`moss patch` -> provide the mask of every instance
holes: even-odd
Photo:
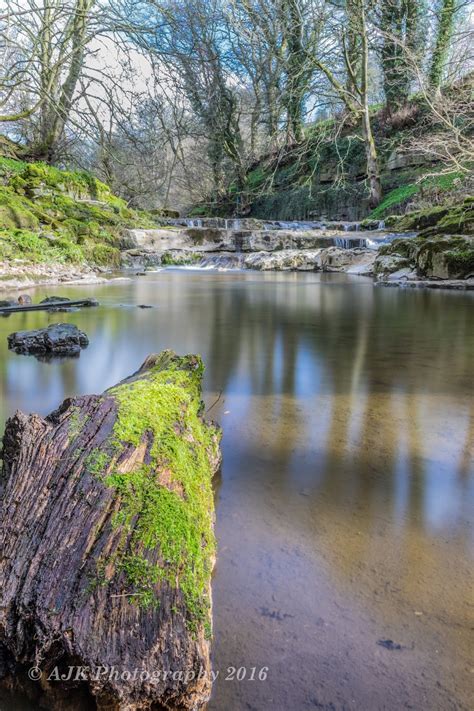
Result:
[[[177,266],[192,265],[202,261],[203,255],[199,253],[189,251],[187,252],[166,252],[162,254],[161,259],[161,264],[164,266]]]
[[[402,259],[406,260],[406,265],[416,270],[419,276],[442,278],[466,278],[474,273],[474,240],[467,236],[450,236],[444,235],[426,236],[422,234],[415,238],[394,240],[391,244],[383,246],[379,251],[375,265],[375,272],[387,271],[392,262],[386,257],[393,257],[393,267],[397,268]]]
[[[20,258],[30,262],[52,261],[105,266],[118,266],[120,262],[120,238],[123,229],[136,227],[151,228],[157,225],[150,214],[129,209],[124,201],[111,193],[110,189],[93,176],[85,172],[63,170],[40,163],[30,164],[0,157],[0,258],[9,260]]]
[[[446,251],[445,258],[450,273],[467,277],[474,274],[474,248],[469,249],[461,249],[458,251]]]
[[[461,180],[463,174],[456,172],[435,176],[398,186],[389,192],[378,206],[369,214],[369,219],[379,219],[390,214],[390,211],[403,206],[415,195],[426,190],[435,189],[439,192],[446,192],[452,189],[457,181]]]
[[[114,489],[120,500],[120,507],[114,518],[113,525],[122,529],[127,545],[114,564],[124,574],[131,591],[131,600],[142,607],[155,603],[157,582],[164,581],[181,591],[188,613],[188,621],[191,626],[209,619],[209,586],[215,552],[215,542],[213,530],[213,504],[211,455],[218,447],[218,429],[204,422],[202,415],[201,388],[203,369],[201,358],[193,356],[180,358],[166,351],[144,378],[118,386],[108,392],[117,402],[118,412],[110,444],[110,456],[98,452],[91,456],[90,471]],[[120,471],[116,463],[127,448],[143,446],[145,441],[149,444],[146,460],[127,472]],[[159,548],[159,561],[153,560],[153,552]]]
[[[461,203],[449,206],[439,206],[423,210],[415,211],[399,217],[395,216],[390,217],[385,223],[396,230],[421,230],[425,236],[430,236],[448,234],[474,234],[474,203],[472,198],[468,197]]]

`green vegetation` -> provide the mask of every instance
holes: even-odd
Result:
[[[85,172],[63,170],[40,163],[28,163],[0,157],[0,260],[21,259],[32,263],[50,262],[84,264],[106,266],[118,266],[120,262],[119,244],[121,231],[125,228],[136,227],[153,227],[156,223],[150,214],[129,209],[125,201],[113,195],[107,185]]]
[[[333,119],[324,120],[307,127],[299,144],[286,147],[284,151],[270,153],[252,165],[247,174],[243,189],[236,190],[237,183],[233,182],[225,195],[211,195],[207,204],[202,203],[194,207],[192,216],[243,214],[256,218],[286,220],[320,218],[343,220],[382,219],[393,213],[403,213],[413,205],[430,205],[462,199],[469,191],[469,178],[465,172],[452,171],[434,175],[437,169],[428,156],[423,155],[423,136],[430,128],[429,109],[422,95],[413,95],[400,113],[389,118],[383,105],[370,106],[372,126],[377,149],[382,189],[382,202],[370,213],[367,180],[367,159],[361,127],[349,122],[338,130]],[[420,151],[410,149],[410,145],[420,145]],[[446,165],[439,163],[439,171],[446,170]]]
[[[386,222],[389,226],[401,231],[408,231],[421,230],[421,235],[426,236],[448,234],[474,234],[474,199],[466,198],[460,203],[449,206],[438,206],[422,210],[414,211],[401,216],[391,216]]]
[[[371,212],[368,219],[378,219],[390,213],[391,209],[404,203],[410,198],[418,192],[418,188],[417,184],[408,184],[397,187],[388,193],[388,194],[378,207]]]
[[[186,252],[166,252],[162,254],[161,259],[161,264],[164,266],[178,266],[191,265],[201,261],[203,254],[194,252],[188,251]]]
[[[447,265],[451,273],[466,275],[474,275],[474,245],[470,248],[464,249],[462,248],[456,251],[447,251],[445,257]]]
[[[117,386],[108,393],[118,404],[117,418],[110,444],[110,453],[98,452],[90,456],[89,471],[115,489],[121,505],[112,524],[123,531],[123,540],[127,542],[115,563],[116,569],[124,574],[130,589],[131,598],[137,605],[148,606],[156,603],[156,584],[164,581],[181,591],[188,611],[188,623],[192,627],[209,619],[209,585],[215,551],[213,528],[213,501],[210,456],[215,456],[218,442],[218,430],[202,420],[201,385],[203,366],[200,357],[189,356],[181,358],[165,351],[144,378]],[[138,448],[148,437],[150,442],[147,463],[141,463],[129,471],[117,471],[113,464],[129,447]],[[159,548],[159,560],[153,559],[153,552]]]
[[[462,180],[462,174],[457,172],[434,176],[411,183],[401,185],[388,193],[378,207],[370,213],[369,219],[379,219],[390,214],[393,209],[403,207],[415,195],[435,188],[437,192],[448,192],[453,188],[456,182]]]
[[[386,273],[406,266],[416,270],[419,276],[424,277],[448,278],[461,279],[474,275],[474,238],[470,236],[452,236],[440,234],[429,235],[421,233],[418,237],[407,239],[398,239],[380,249],[375,266],[376,273]],[[394,257],[393,261],[383,261],[386,256]]]

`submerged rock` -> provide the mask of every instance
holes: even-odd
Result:
[[[19,354],[30,355],[28,354],[43,356],[75,356],[79,354],[81,350],[89,345],[89,340],[86,334],[80,330],[73,324],[54,324],[44,329],[28,331],[21,331],[13,333],[8,336],[8,348]]]
[[[103,394],[69,398],[47,418],[17,413],[7,422],[4,439],[0,525],[0,672],[5,684],[27,687],[25,669],[38,667],[40,680],[35,684],[37,706],[55,711],[74,708],[75,692],[84,687],[96,708],[111,711],[160,709],[194,711],[203,708],[210,695],[211,575],[215,558],[213,494],[211,480],[220,463],[219,428],[204,421],[201,398],[202,362],[198,356],[180,357],[169,351],[149,357],[137,373]],[[66,679],[70,666],[86,670],[82,683]]]
[[[54,305],[59,304],[66,304],[71,302],[71,299],[70,299],[66,297],[53,296],[51,297],[47,297],[43,299],[43,300],[38,303],[43,304],[50,304]]]
[[[30,295],[23,295],[25,294],[18,296],[18,304],[23,305],[27,305],[32,304],[32,299]]]

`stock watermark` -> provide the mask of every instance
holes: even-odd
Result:
[[[256,681],[265,682],[269,673],[269,667],[245,666],[236,667],[230,666],[223,670],[207,670],[202,667],[198,670],[153,670],[153,671],[137,668],[130,670],[122,670],[114,666],[100,666],[96,667],[82,666],[55,667],[45,672],[39,666],[33,666],[28,671],[28,677],[33,681],[38,681],[43,678],[49,682],[92,681],[154,682],[170,680],[188,683],[201,679],[209,678],[212,683],[219,678],[229,681]]]

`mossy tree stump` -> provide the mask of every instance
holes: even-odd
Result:
[[[7,423],[4,438],[0,509],[0,676],[24,689],[22,670],[37,665],[43,677],[33,688],[39,702],[43,694],[50,708],[73,708],[73,690],[92,696],[99,709],[199,709],[209,699],[210,685],[211,575],[215,557],[213,498],[211,479],[219,464],[219,429],[204,421],[201,397],[202,362],[198,356],[179,357],[168,351],[149,357],[135,375],[102,395],[69,398],[47,418],[17,412]],[[58,667],[66,673],[69,666],[116,668],[120,678],[96,674],[84,681],[47,680]],[[121,678],[138,669],[134,679]]]

